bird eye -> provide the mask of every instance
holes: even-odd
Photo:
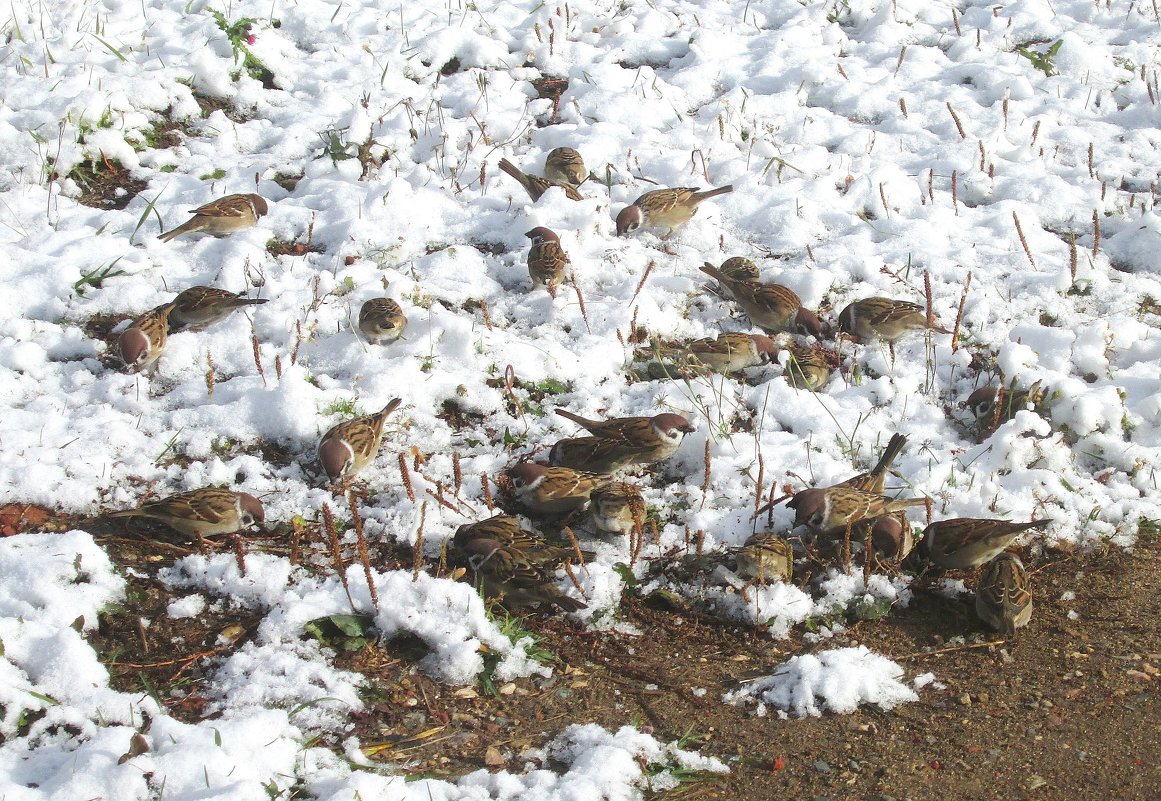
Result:
[[[981,401],[975,408],[975,413],[977,417],[988,415],[992,412],[994,405],[992,401]]]

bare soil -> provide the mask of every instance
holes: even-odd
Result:
[[[455,688],[436,683],[415,670],[424,646],[408,639],[372,644],[336,656],[336,665],[367,676],[366,706],[336,738],[356,733],[371,756],[410,774],[454,778],[481,767],[522,769],[524,749],[542,744],[572,722],[594,722],[610,728],[631,724],[727,761],[731,774],[698,777],[659,797],[721,799],[1032,799],[1154,801],[1161,797],[1161,549],[1154,538],[1130,553],[1053,554],[1027,563],[1033,575],[1036,610],[1030,625],[1007,642],[978,622],[968,601],[947,599],[918,587],[912,604],[881,621],[853,623],[839,636],[811,644],[797,631],[787,641],[685,611],[660,610],[627,593],[622,616],[646,634],[590,633],[559,617],[534,613],[522,622],[557,659],[553,677],[520,680],[504,686]],[[254,612],[207,612],[194,619],[170,620],[164,610],[172,595],[151,576],[190,549],[145,524],[140,538],[102,535],[99,525],[90,527],[118,565],[132,570],[126,602],[102,615],[99,630],[90,637],[120,690],[154,693],[179,719],[196,720],[207,714],[203,691],[218,661],[251,636],[260,618]],[[920,701],[888,711],[866,706],[853,715],[800,719],[759,718],[751,709],[728,706],[720,698],[742,682],[767,674],[794,654],[862,643],[902,664],[910,677],[930,671],[943,686],[920,689]],[[16,504],[0,509],[3,535],[25,530],[64,530],[74,521]],[[410,565],[410,552],[381,544],[370,555],[375,565]],[[303,542],[301,557],[325,567],[321,546]],[[266,549],[289,552],[285,540]]]

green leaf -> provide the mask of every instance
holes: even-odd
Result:
[[[90,35],[96,39],[115,56],[123,63],[127,63],[127,59],[121,52],[99,36],[97,34],[90,32]]]
[[[637,587],[639,582],[629,566],[622,562],[619,562],[613,565],[613,570],[620,576],[627,587],[634,590]]]
[[[373,637],[367,635],[373,627],[373,619],[370,615],[337,614],[314,619],[304,624],[304,632],[309,636],[328,646],[345,651],[358,651],[373,641]]]

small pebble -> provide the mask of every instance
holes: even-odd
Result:
[[[813,767],[818,771],[822,773],[829,773],[832,769],[827,762],[821,760],[813,761]]]

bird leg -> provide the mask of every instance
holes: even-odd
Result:
[[[844,573],[850,574],[851,569],[851,563],[852,559],[851,548],[852,531],[854,520],[848,520],[844,532],[842,556]]]

